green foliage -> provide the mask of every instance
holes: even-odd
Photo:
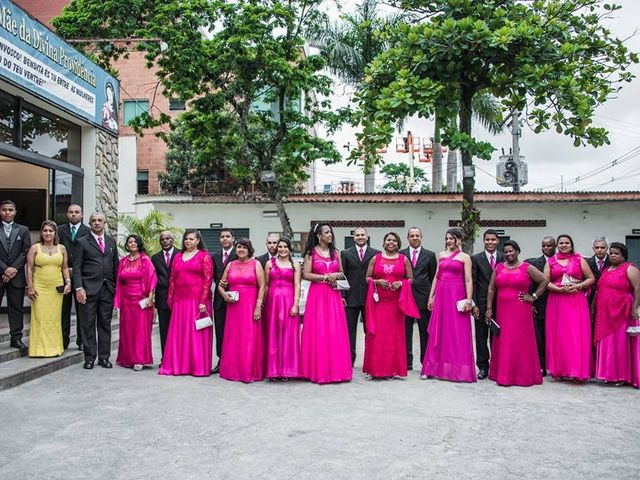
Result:
[[[172,232],[176,238],[176,245],[179,245],[183,230],[173,226],[173,217],[166,213],[154,209],[142,218],[138,218],[134,216],[126,215],[119,216],[119,225],[125,229],[125,233],[119,235],[118,247],[121,252],[126,252],[125,243],[127,236],[133,234],[138,235],[143,241],[148,255],[151,256],[160,250],[159,237],[162,232],[166,230]]]
[[[404,163],[387,164],[382,167],[380,171],[385,177],[387,181],[382,188],[383,192],[400,193],[406,193],[410,191],[409,186],[410,178],[410,169],[408,165]],[[430,189],[425,171],[418,167],[414,167],[414,179],[413,188],[411,191],[425,193],[430,191]]]
[[[296,190],[307,177],[306,169],[315,159],[330,164],[342,159],[334,143],[314,136],[315,129],[323,123],[334,129],[344,120],[346,113],[332,111],[330,102],[323,100],[331,94],[332,80],[320,73],[326,64],[320,55],[305,55],[303,32],[326,19],[319,9],[322,0],[239,0],[232,2],[221,0],[73,0],[54,24],[64,37],[137,37],[161,40],[168,47],[162,50],[158,41],[141,43],[137,47],[145,51],[149,66],[155,66],[165,96],[180,98],[188,102],[189,109],[182,117],[184,137],[193,150],[193,161],[203,167],[217,162],[239,182],[260,181],[262,171],[275,171],[276,182],[262,184],[259,188],[277,203],[283,196]],[[150,113],[139,117],[131,124],[137,131],[171,122],[169,116]],[[105,65],[127,53],[117,44],[100,51],[98,55]],[[290,231],[285,216],[281,216],[284,232]]]
[[[629,64],[638,62],[638,55],[632,52],[602,24],[618,6],[603,6],[599,0],[536,0],[529,2],[513,0],[399,0],[392,3],[410,13],[413,20],[386,32],[386,40],[392,47],[379,55],[369,66],[364,84],[356,95],[362,132],[359,137],[363,147],[351,153],[353,159],[363,156],[368,167],[380,161],[375,151],[392,140],[393,131],[388,125],[409,115],[428,117],[437,112],[444,132],[442,141],[451,149],[461,149],[463,166],[473,165],[472,157],[489,158],[494,147],[472,137],[473,98],[480,94],[489,94],[499,100],[504,114],[516,109],[523,112],[534,131],[539,132],[552,128],[572,138],[575,145],[600,146],[609,142],[606,130],[591,125],[595,108],[613,96],[633,75],[628,70]],[[473,244],[475,211],[473,200],[474,178],[464,178],[463,193],[467,204],[463,212],[463,227],[467,235],[466,248]],[[453,121],[459,117],[459,126]]]

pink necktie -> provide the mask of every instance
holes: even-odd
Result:
[[[170,265],[170,254],[167,250],[167,252],[165,252],[165,259],[167,267],[171,266]]]
[[[359,256],[361,263],[364,259],[364,248],[361,247],[359,250]]]
[[[104,242],[102,237],[101,236],[97,238],[98,242],[99,248],[102,254],[103,252],[104,254]]]
[[[223,255],[223,265],[227,265],[226,264],[228,260],[228,256],[229,256],[227,252],[224,252]]]
[[[412,267],[415,268],[417,263],[418,250],[414,250],[412,253],[412,257],[411,264],[412,262]]]
[[[604,262],[603,260],[598,260],[597,265],[598,263],[598,270],[601,271],[602,271]]]
[[[495,260],[493,255],[491,255],[490,258],[490,264],[492,271],[495,269]]]

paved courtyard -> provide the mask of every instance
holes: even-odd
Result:
[[[627,387],[617,388],[594,383],[581,386],[545,380],[544,386],[529,388],[500,388],[488,381],[470,385],[431,380],[422,382],[416,370],[405,380],[365,382],[358,367],[350,384],[319,386],[303,382],[242,384],[225,381],[216,376],[208,378],[159,378],[156,367],[138,373],[118,367],[86,371],[75,365],[0,394],[0,404],[3,417],[0,444],[0,479],[30,479],[391,479],[476,478],[587,479],[640,478],[640,392]]]

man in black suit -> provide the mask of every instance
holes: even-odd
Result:
[[[428,339],[428,325],[430,317],[430,312],[427,307],[430,290],[436,272],[437,262],[435,253],[422,247],[423,236],[420,227],[412,227],[408,229],[407,238],[410,246],[399,252],[409,259],[413,268],[413,277],[412,292],[420,313],[420,319],[409,317],[405,318],[407,357],[407,370],[413,370],[413,326],[417,320],[420,339],[420,362],[424,360]]]
[[[536,340],[540,363],[543,377],[547,375],[546,366],[546,348],[545,321],[547,297],[546,291],[538,298],[534,300],[534,324],[536,335]],[[550,236],[545,236],[542,240],[541,247],[542,255],[539,257],[527,259],[526,262],[536,267],[539,271],[544,272],[546,266],[549,258],[555,255],[556,251],[556,241],[554,237]],[[531,286],[530,293],[537,291],[538,284]]]
[[[266,238],[266,242],[267,252],[260,256],[256,258],[261,264],[264,270],[267,262],[273,258],[277,255],[277,247],[280,235],[274,233],[270,233]]]
[[[2,227],[0,234],[0,305],[6,291],[7,297],[7,307],[11,338],[9,346],[20,349],[23,353],[27,351],[27,346],[22,342],[23,328],[23,318],[24,310],[23,306],[26,283],[25,268],[27,253],[32,244],[28,228],[14,222],[17,211],[16,204],[10,200],[5,200],[0,203],[0,215]]]
[[[217,286],[224,272],[226,265],[231,261],[235,259],[234,240],[233,230],[229,229],[221,229],[219,235],[219,241],[222,248],[220,252],[212,254],[214,266],[214,281]],[[214,374],[218,373],[224,334],[226,315],[226,302],[215,287],[213,299],[214,320],[216,343],[216,353],[218,361],[212,372]]]
[[[68,263],[70,270],[70,276],[73,278],[72,266],[78,241],[88,235],[90,230],[87,226],[82,223],[83,217],[82,206],[75,204],[68,206],[67,215],[68,222],[58,226],[58,234],[60,242],[66,248],[68,255]],[[78,302],[74,295],[64,295],[63,297],[61,322],[62,326],[63,344],[64,350],[68,347],[70,342],[72,297],[75,301],[76,321],[76,344],[79,350],[82,350],[81,320],[78,313],[80,311]],[[72,292],[75,291],[75,287],[72,283]]]
[[[156,272],[157,279],[157,283],[155,291],[155,304],[157,311],[162,355],[164,352],[171,315],[171,310],[167,304],[167,300],[172,263],[177,251],[174,247],[174,237],[172,233],[168,231],[164,231],[160,234],[159,241],[162,249],[151,257],[152,263]]]
[[[596,291],[598,282],[602,272],[610,265],[610,260],[607,252],[608,248],[608,242],[606,237],[602,236],[597,236],[592,243],[592,248],[594,255],[588,258],[587,262],[594,275],[596,283],[592,287],[589,296],[589,303],[592,304]]]
[[[113,368],[109,359],[111,348],[111,325],[118,261],[119,261],[116,242],[113,238],[105,234],[106,218],[102,213],[93,212],[89,218],[90,233],[78,241],[73,266],[73,273],[76,296],[80,306],[80,311],[83,345],[85,360],[83,368],[92,369],[97,356],[99,365],[105,368]]]
[[[497,264],[502,261],[502,254],[497,251],[499,240],[497,232],[491,229],[487,229],[483,235],[484,251],[472,256],[472,267],[474,287],[474,301],[476,305],[472,310],[475,321],[476,363],[479,370],[478,379],[482,380],[488,377],[490,356],[488,344],[489,340],[489,329],[484,319],[487,307],[487,298],[489,282]],[[492,305],[493,310],[495,313],[495,305]]]
[[[345,303],[345,310],[349,334],[352,364],[355,364],[356,352],[357,326],[359,317],[364,322],[365,314],[364,310],[367,290],[366,274],[369,262],[373,256],[379,252],[378,250],[368,247],[368,241],[369,237],[365,228],[361,227],[356,227],[353,232],[353,237],[355,245],[341,252],[341,260],[344,274],[350,285],[350,289],[342,292]]]

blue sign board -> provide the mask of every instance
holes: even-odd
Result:
[[[43,25],[32,18],[20,8],[8,0],[0,0],[0,76],[66,110],[96,125],[104,128],[114,134],[118,134],[117,111],[119,103],[119,84],[117,80],[77,51]]]

